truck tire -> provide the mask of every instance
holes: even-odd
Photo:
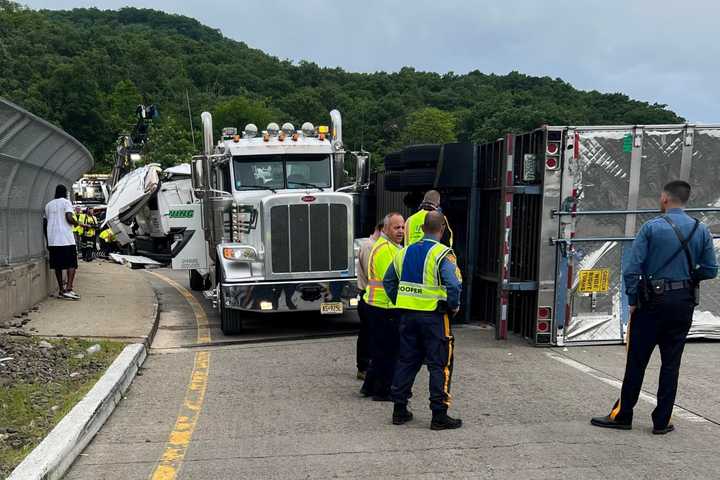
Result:
[[[401,160],[401,152],[392,152],[394,153],[387,154],[384,158],[384,162],[385,170],[388,171],[402,170],[403,168]]]
[[[436,175],[436,169],[428,169],[406,170],[397,172],[393,171],[385,173],[384,182],[385,189],[389,191],[402,192],[427,189],[433,188]]]
[[[220,289],[219,301],[219,305],[221,321],[221,329],[224,334],[229,335],[238,334],[242,332],[242,311],[234,309],[226,308],[224,305],[224,299],[222,293],[222,289]]]
[[[437,144],[421,144],[419,145],[412,145],[403,149],[401,153],[401,163],[405,169],[428,168],[436,168],[440,158],[441,145]]]
[[[203,275],[202,275],[196,270],[189,270],[189,283],[191,291],[201,291],[206,290],[207,283]]]
[[[385,171],[391,171],[412,170],[419,169],[436,168],[440,157],[441,145],[437,144],[422,144],[418,145],[413,145],[406,147],[401,151],[388,154],[384,159]]]

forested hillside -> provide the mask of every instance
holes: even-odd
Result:
[[[394,73],[353,74],[338,68],[322,68],[313,63],[283,61],[231,39],[191,18],[145,9],[124,8],[118,11],[79,9],[68,11],[34,11],[5,0],[0,0],[0,95],[57,124],[85,143],[96,157],[99,170],[107,169],[117,134],[133,123],[135,106],[144,99],[159,106],[161,117],[154,128],[151,139],[153,160],[168,164],[186,160],[193,151],[185,96],[188,91],[196,128],[203,109],[215,113],[215,127],[242,126],[251,120],[263,128],[267,121],[327,123],[329,110],[336,107],[343,113],[345,142],[353,150],[362,145],[379,159],[387,150],[405,143],[463,140],[481,141],[496,138],[507,130],[526,130],[542,124],[671,123],[683,120],[663,105],[634,101],[624,95],[579,91],[560,79],[530,77],[516,72],[501,76],[474,71],[464,75],[420,72],[408,67]]]

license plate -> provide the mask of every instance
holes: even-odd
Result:
[[[343,304],[340,302],[331,302],[329,303],[320,303],[320,314],[343,314]]]

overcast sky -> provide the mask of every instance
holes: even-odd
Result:
[[[463,73],[476,69],[486,73],[504,74],[513,70],[529,74],[559,77],[582,89],[625,93],[636,99],[665,104],[691,122],[720,123],[720,92],[717,85],[720,72],[720,1],[716,0],[464,0],[304,0],[292,2],[273,2],[237,0],[155,0],[151,3],[131,0],[18,0],[33,8],[61,9],[93,6],[103,9],[115,9],[125,6],[152,8],[193,17],[207,25],[219,29],[227,36],[284,59],[313,61],[324,66],[340,66],[349,71],[395,71],[404,66],[412,66],[419,70]]]

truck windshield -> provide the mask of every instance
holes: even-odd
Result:
[[[236,190],[269,189],[284,189],[329,188],[331,184],[330,159],[329,155],[315,154],[292,154],[290,155],[272,155],[234,156],[233,161],[235,186]]]

